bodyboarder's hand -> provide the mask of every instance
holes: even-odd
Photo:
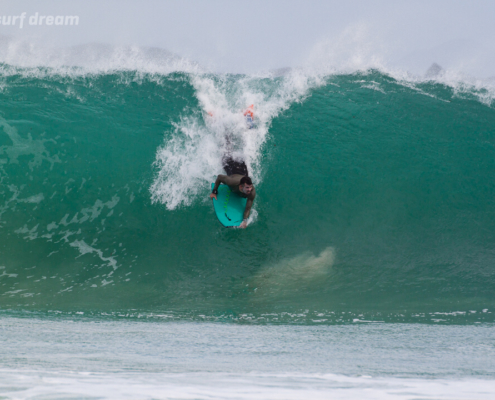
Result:
[[[210,196],[211,199],[215,198],[213,199],[217,200],[217,195],[213,193],[211,193]]]
[[[247,227],[247,222],[245,219],[239,226],[239,228],[243,229]]]

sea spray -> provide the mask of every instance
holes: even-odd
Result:
[[[221,159],[228,151],[232,151],[233,158],[244,160],[256,185],[261,182],[263,171],[261,162],[263,146],[267,139],[271,121],[294,102],[301,101],[311,88],[323,82],[311,76],[306,76],[297,69],[281,77],[273,79],[268,76],[254,77],[223,75],[218,76],[206,75],[191,75],[191,82],[195,89],[195,95],[199,102],[200,109],[191,116],[185,117],[175,126],[172,135],[166,133],[166,142],[157,152],[155,164],[157,171],[156,177],[150,189],[153,201],[159,201],[171,210],[180,205],[191,205],[196,199],[223,170],[221,166]],[[251,104],[254,108],[254,125],[250,130],[243,114]],[[232,142],[233,150],[226,149],[226,136]]]

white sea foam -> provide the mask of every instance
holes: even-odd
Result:
[[[415,85],[430,81],[438,82],[452,88],[458,95],[471,94],[484,104],[491,105],[495,98],[495,76],[476,75],[476,70],[469,67],[480,61],[480,57],[472,54],[467,55],[465,60],[458,54],[458,61],[449,63],[432,75],[427,72],[427,65],[421,68],[413,67],[415,63],[397,61],[397,44],[385,37],[370,23],[360,21],[349,24],[338,33],[332,36],[324,37],[308,46],[307,54],[301,58],[299,64],[269,72],[251,72],[243,82],[254,82],[258,78],[284,75],[287,82],[285,96],[280,92],[281,98],[296,100],[307,85],[311,86],[322,81],[326,77],[337,74],[349,74],[368,71],[372,69],[380,71],[407,85]],[[137,73],[135,77],[123,76],[124,81],[141,79],[144,74],[150,79],[161,80],[165,76],[174,72],[183,72],[198,76],[215,72],[188,57],[170,52],[162,48],[133,45],[115,45],[90,43],[74,46],[56,47],[22,38],[0,36],[0,77],[16,75],[36,78],[54,76],[65,76],[72,77],[115,73],[130,71]],[[254,92],[247,90],[243,93],[234,91],[238,97],[235,103],[244,101],[243,107],[250,101],[246,97],[253,97]],[[436,53],[432,51],[427,57],[431,64],[442,61],[435,58]],[[79,96],[68,89],[67,96]],[[228,107],[232,107],[233,98],[228,100]],[[204,84],[200,85],[204,91],[209,92]],[[456,46],[451,52],[460,53]],[[0,91],[6,84],[0,82]],[[203,105],[207,106],[211,100],[207,100]],[[198,93],[198,98],[205,97]],[[439,56],[443,54],[439,49]]]
[[[376,33],[369,24],[361,22],[352,24],[342,31],[337,37],[322,40],[313,45],[309,54],[302,66],[304,73],[308,75],[321,78],[340,74],[366,73],[371,70],[376,70],[390,76],[399,82],[412,88],[427,82],[435,82],[452,88],[455,94],[461,96],[468,94],[473,96],[486,105],[492,105],[495,98],[495,76],[489,77],[478,77],[468,72],[468,61],[450,64],[444,68],[436,63],[435,54],[431,54],[430,69],[419,70],[415,68],[408,68],[407,64],[394,61],[394,48],[387,40]],[[374,90],[380,90],[375,85]]]
[[[230,149],[234,158],[245,161],[255,184],[260,184],[264,172],[261,163],[262,151],[272,119],[294,102],[302,100],[310,88],[322,82],[318,77],[307,75],[297,69],[291,71],[283,77],[275,78],[271,75],[243,76],[195,74],[191,76],[191,81],[202,110],[184,117],[175,125],[173,131],[165,133],[165,143],[157,152],[155,164],[157,171],[155,179],[150,189],[153,201],[163,203],[169,210],[192,204],[200,194],[206,196],[210,182],[214,181],[219,173],[223,173],[221,162],[222,158]],[[249,130],[243,113],[250,105],[254,105],[255,126]]]
[[[106,74],[118,71],[138,71],[142,73],[166,75],[177,71],[198,73],[205,70],[199,64],[186,58],[176,55],[164,49],[129,45],[111,45],[91,43],[82,45],[63,47],[52,47],[47,44],[35,43],[26,39],[2,37],[0,35],[0,63],[5,64],[0,67],[0,73],[4,76],[20,74],[32,77],[42,77],[52,75],[77,76],[91,74]]]
[[[94,320],[81,310],[69,316],[13,318],[2,314],[2,338],[4,345],[0,347],[0,391],[4,398],[26,399],[53,398],[145,399],[362,399],[370,400],[395,399],[492,399],[495,394],[493,375],[493,326],[489,324],[482,326],[455,325],[449,326],[435,326],[420,324],[363,324],[324,326],[208,323],[184,322],[157,323],[125,320],[125,315]],[[21,358],[13,348],[24,353]]]
[[[469,379],[456,380],[444,379],[433,380],[429,379],[376,378],[368,375],[358,376],[349,376],[333,374],[260,374],[254,373],[240,374],[218,373],[184,373],[178,374],[156,373],[138,374],[140,373],[111,374],[87,372],[67,372],[21,371],[1,370],[0,387],[7,398],[23,399],[42,398],[155,399],[237,399],[241,400],[260,399],[286,399],[290,400],[309,399],[331,399],[396,400],[429,399],[468,399],[491,400],[495,393],[493,380]]]

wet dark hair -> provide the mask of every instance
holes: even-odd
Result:
[[[246,176],[244,176],[240,181],[240,185],[246,184],[251,185],[252,185],[252,182],[250,177]]]

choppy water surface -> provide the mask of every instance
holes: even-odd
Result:
[[[2,343],[0,350],[0,393],[7,398],[25,399],[40,398],[144,398],[185,399],[234,398],[247,399],[266,398],[273,399],[328,398],[329,393],[340,399],[418,399],[492,398],[494,390],[493,378],[495,371],[495,331],[492,325],[474,326],[446,326],[415,324],[367,324],[332,326],[252,325],[223,323],[161,322],[98,319],[82,317],[42,318],[3,316],[1,325]]]

